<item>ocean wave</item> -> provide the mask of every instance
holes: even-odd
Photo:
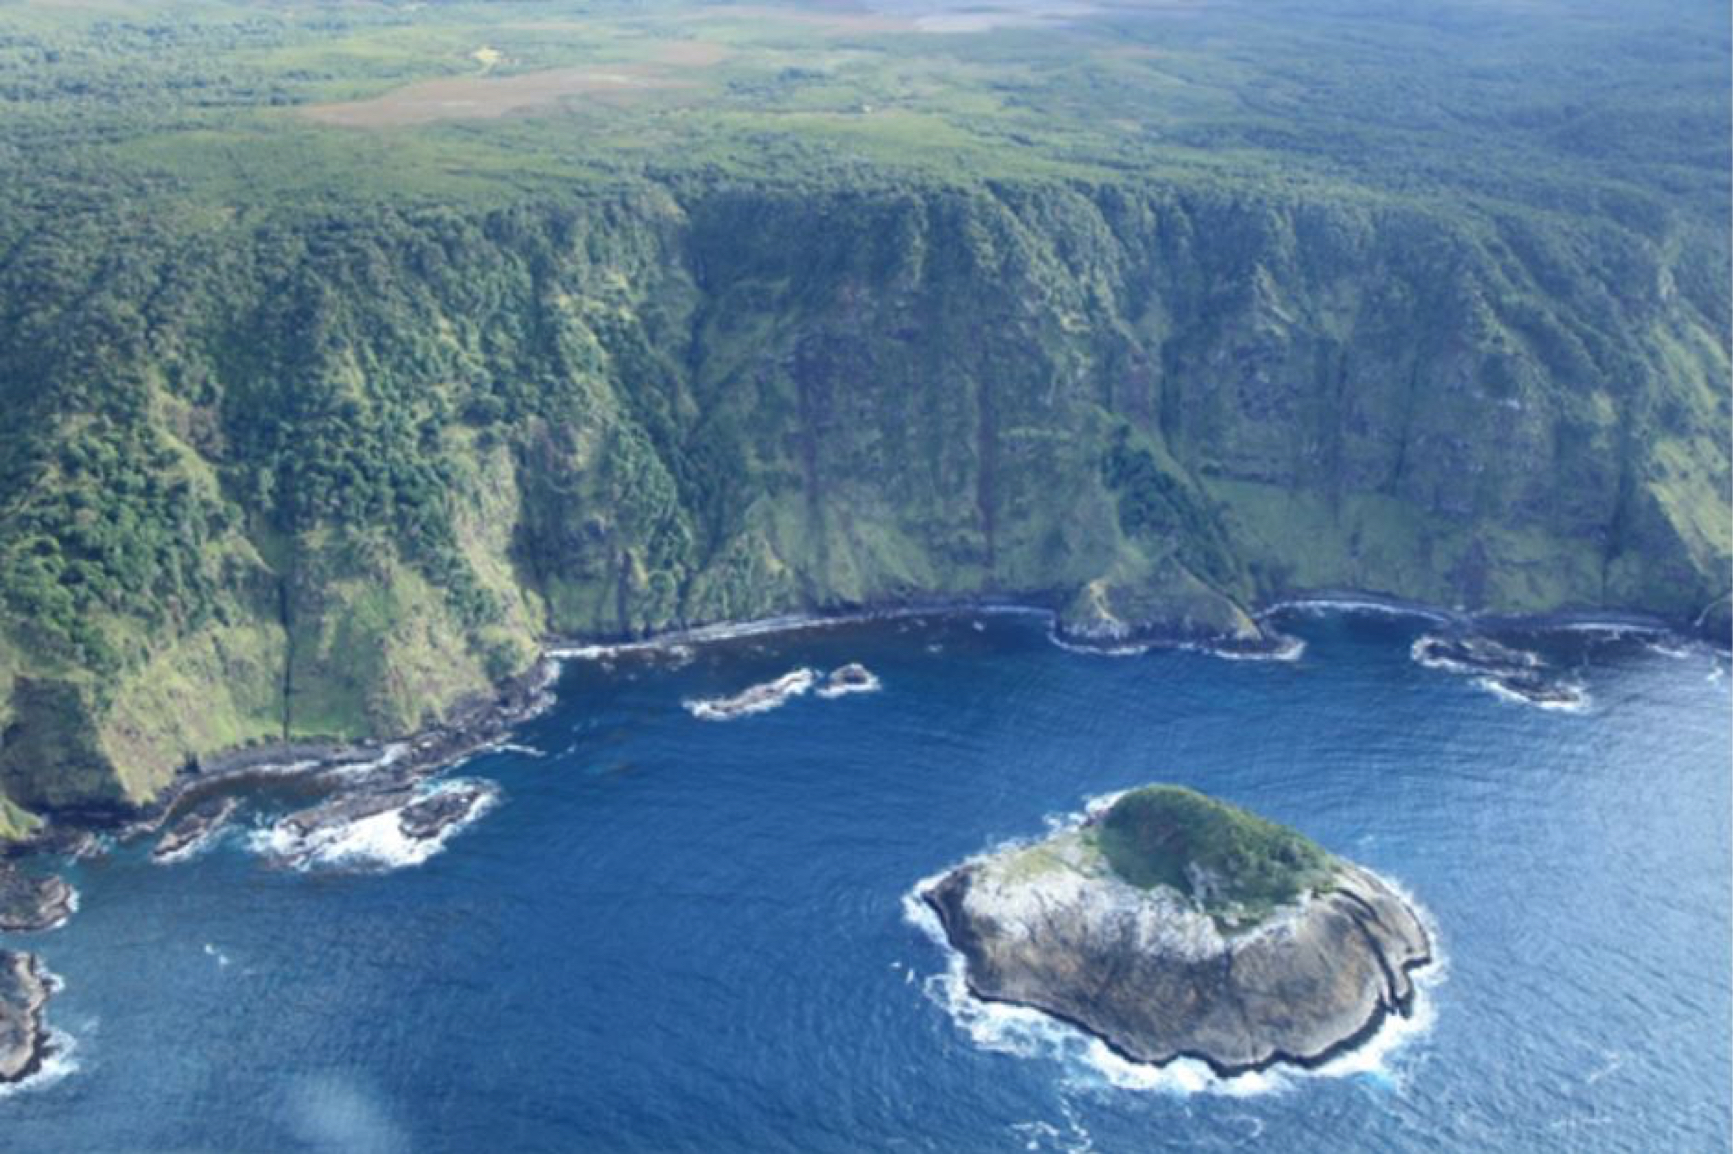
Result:
[[[1471,678],[1472,684],[1505,702],[1526,705],[1550,711],[1581,714],[1591,709],[1591,698],[1581,682],[1550,674],[1547,663],[1535,652],[1508,646],[1480,636],[1458,641],[1426,633],[1411,643],[1410,658],[1422,667]]]
[[[50,1026],[47,1032],[47,1041],[43,1058],[37,1069],[27,1076],[15,1082],[0,1083],[0,1100],[19,1094],[43,1090],[79,1071],[80,1065],[76,1057],[77,1041],[73,1035],[59,1028]]]
[[[816,689],[816,694],[823,699],[833,699],[853,694],[878,692],[882,687],[880,679],[868,669],[857,663],[851,663],[832,670]]]
[[[1279,662],[1290,663],[1299,661],[1306,651],[1305,640],[1285,634],[1273,634],[1271,639],[1276,641],[1275,647],[1268,649],[1249,649],[1226,645],[1214,645],[1206,643],[1187,643],[1179,647],[1185,650],[1207,654],[1226,660],[1260,662]]]
[[[1458,620],[1457,616],[1446,611],[1412,604],[1346,597],[1340,598],[1321,597],[1317,598],[1300,598],[1277,602],[1265,607],[1256,615],[1259,619],[1283,613],[1299,613],[1310,616],[1322,616],[1341,613],[1364,614],[1394,617],[1419,618],[1445,624]]]
[[[790,700],[811,690],[818,681],[818,674],[810,668],[800,667],[771,681],[754,685],[734,696],[704,699],[689,699],[683,702],[684,707],[696,718],[709,721],[726,721],[779,708]]]
[[[325,772],[326,776],[338,778],[363,777],[389,767],[404,759],[411,749],[408,742],[393,742],[384,746],[377,757],[369,760],[336,764],[329,767]],[[304,763],[309,766],[318,766],[318,762]]]
[[[1584,714],[1592,709],[1592,699],[1583,687],[1573,682],[1562,682],[1551,688],[1566,695],[1559,698],[1538,699],[1513,688],[1496,676],[1475,677],[1472,683],[1477,687],[1485,690],[1506,703],[1524,705],[1549,711],[1572,714]]]
[[[1151,644],[1143,643],[1095,643],[1070,640],[1064,637],[1055,625],[1047,634],[1049,641],[1060,649],[1071,653],[1089,656],[1138,657],[1147,654],[1155,647]]]
[[[283,819],[255,832],[250,839],[251,848],[262,857],[300,871],[331,869],[384,872],[422,864],[441,851],[453,836],[475,823],[498,803],[500,790],[496,783],[477,778],[449,778],[424,786],[401,803],[346,822],[318,826],[303,833]],[[473,791],[478,795],[466,813],[427,838],[416,838],[404,833],[400,820],[406,807],[454,791]]]
[[[1433,961],[1410,974],[1416,991],[1409,1015],[1388,1014],[1372,1037],[1317,1067],[1284,1066],[1223,1077],[1201,1061],[1182,1057],[1158,1066],[1134,1061],[1115,1052],[1100,1038],[1034,1008],[980,999],[968,989],[965,956],[951,945],[938,916],[924,896],[960,865],[953,865],[919,881],[900,899],[904,921],[940,948],[946,968],[921,980],[922,995],[939,1007],[974,1044],[986,1051],[1057,1062],[1068,1082],[1081,1089],[1107,1088],[1183,1096],[1205,1094],[1229,1097],[1251,1097],[1289,1089],[1307,1079],[1365,1077],[1401,1090],[1405,1076],[1394,1057],[1431,1032],[1436,1022],[1435,990],[1448,976],[1448,962],[1434,917],[1404,886],[1384,874],[1377,875],[1416,913],[1432,945]],[[1125,790],[1088,798],[1083,811],[1046,817],[1049,835],[1078,825],[1108,808]],[[1010,838],[964,860],[963,865],[1033,843],[1037,838]]]

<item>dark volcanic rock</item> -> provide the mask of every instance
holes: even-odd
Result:
[[[465,784],[451,786],[428,795],[404,807],[399,813],[398,824],[402,833],[409,838],[420,840],[436,837],[450,826],[467,818],[487,795],[488,791],[480,787]]]
[[[209,799],[195,806],[175,822],[159,841],[152,853],[153,859],[160,862],[176,860],[189,854],[220,832],[238,807],[238,800],[226,796]]]
[[[54,927],[71,916],[76,895],[72,886],[57,876],[39,877],[27,874],[6,862],[0,862],[0,931],[21,932],[39,931]]]
[[[51,992],[47,979],[34,955],[0,950],[0,1083],[15,1082],[37,1071],[46,1055],[49,1041],[45,1018],[45,1008]]]
[[[1227,932],[1189,896],[1167,885],[1139,888],[1116,876],[1085,828],[964,865],[922,895],[939,916],[951,944],[964,956],[969,987],[979,997],[1034,1007],[1086,1029],[1132,1060],[1161,1064],[1183,1056],[1200,1059],[1222,1074],[1238,1073],[1284,1062],[1313,1066],[1372,1035],[1389,1014],[1410,1014],[1415,996],[1410,972],[1431,961],[1431,942],[1417,915],[1389,886],[1361,867],[1338,861],[1327,888],[1280,906],[1248,928]]]
[[[1536,653],[1511,647],[1487,637],[1472,635],[1439,636],[1428,634],[1416,640],[1410,652],[1414,660],[1427,667],[1478,677],[1486,686],[1544,708],[1576,709],[1586,704],[1587,694],[1581,685],[1559,675]]]

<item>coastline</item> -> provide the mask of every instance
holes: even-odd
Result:
[[[1290,638],[1264,626],[1272,619],[1289,612],[1368,613],[1416,617],[1454,628],[1500,632],[1597,631],[1674,636],[1706,644],[1722,655],[1733,649],[1653,615],[1627,612],[1564,610],[1540,614],[1478,614],[1367,591],[1341,589],[1297,591],[1262,605],[1250,614],[1264,632],[1262,640],[1250,643],[1223,637],[1212,643],[1186,633],[1148,629],[1129,637],[1097,639],[1063,630],[1059,611],[1043,598],[938,598],[839,610],[792,613],[739,621],[686,625],[638,637],[602,638],[549,637],[528,670],[504,683],[489,700],[469,702],[439,725],[403,736],[349,741],[303,739],[219,751],[196,759],[149,804],[137,808],[94,811],[75,807],[47,812],[42,830],[27,839],[0,843],[0,862],[47,853],[79,854],[96,833],[111,833],[124,842],[156,833],[185,808],[249,782],[309,778],[340,773],[360,778],[385,772],[405,780],[422,780],[508,738],[513,729],[549,708],[563,664],[570,660],[607,660],[618,655],[918,617],[978,614],[1045,617],[1051,641],[1072,653],[1131,656],[1162,648],[1207,652],[1231,659],[1291,660],[1298,655]]]

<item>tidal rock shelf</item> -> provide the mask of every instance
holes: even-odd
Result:
[[[1043,841],[969,861],[921,892],[964,961],[967,986],[979,998],[1035,1008],[1093,1034],[1126,1059],[1158,1065],[1190,1057],[1227,1077],[1282,1064],[1315,1067],[1372,1038],[1390,1015],[1410,1016],[1417,996],[1412,974],[1432,961],[1433,944],[1420,916],[1394,888],[1363,867],[1335,858],[1294,832],[1179,787],[1151,787],[1126,794],[1087,821]]]

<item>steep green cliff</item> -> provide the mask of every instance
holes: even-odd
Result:
[[[243,0],[166,0],[153,6],[0,4],[0,838],[26,830],[25,810],[119,810],[150,798],[190,759],[280,739],[402,735],[522,673],[547,635],[614,637],[703,622],[944,598],[1018,599],[1052,606],[1072,631],[1248,635],[1257,606],[1296,591],[1347,587],[1485,611],[1632,610],[1727,637],[1730,536],[1727,12],[1691,4],[1357,0],[1010,10],[973,4],[938,26],[900,9],[557,0],[282,6]]]
[[[1633,609],[1690,623],[1727,591],[1725,294],[1686,255],[1690,237],[1607,226],[1570,233],[1509,216],[1461,220],[1392,204],[1316,204],[1075,181],[866,190],[654,186],[482,213],[380,210],[362,217],[296,216],[151,232],[84,265],[57,265],[54,237],[25,238],[0,293],[31,305],[6,317],[9,500],[0,523],[7,629],[0,667],[6,717],[0,783],[24,807],[140,802],[192,757],[252,741],[408,732],[528,665],[543,635],[619,636],[701,622],[939,597],[1007,597],[1053,604],[1080,630],[1115,625],[1208,633],[1245,631],[1257,603],[1303,588],[1352,587],[1484,610]]]

